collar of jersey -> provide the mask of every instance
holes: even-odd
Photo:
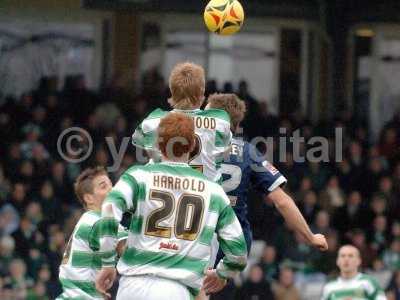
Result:
[[[341,281],[347,282],[352,281],[360,277],[361,275],[361,273],[357,273],[354,277],[349,279],[345,279],[342,277],[340,277]]]
[[[186,166],[184,167],[188,166],[186,167],[190,166],[186,163],[182,162],[164,161],[161,161],[163,162],[160,162],[160,164],[174,165],[181,166]]]
[[[179,112],[190,113],[197,112],[201,111],[201,109],[187,110],[177,109],[173,109],[174,112]]]

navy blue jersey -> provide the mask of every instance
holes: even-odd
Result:
[[[250,231],[250,225],[247,216],[247,209],[248,193],[250,188],[254,188],[262,193],[267,194],[283,184],[288,180],[270,163],[266,160],[261,155],[252,144],[233,137],[229,160],[225,160],[221,166],[222,178],[222,185],[225,191],[231,200],[231,204],[244,230]]]

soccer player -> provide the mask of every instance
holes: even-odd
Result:
[[[323,290],[322,300],[385,300],[387,299],[383,291],[376,281],[370,276],[358,272],[361,262],[361,258],[359,250],[355,247],[351,245],[344,245],[339,250],[336,264],[340,270],[340,277],[326,284]]]
[[[117,227],[123,213],[129,211],[133,213],[127,247],[117,266],[118,271],[121,275],[117,299],[153,300],[176,299],[182,300],[191,299],[197,295],[204,279],[207,286],[206,291],[210,293],[220,290],[225,285],[225,279],[234,276],[246,266],[247,250],[241,227],[230,205],[228,198],[219,184],[209,180],[201,173],[188,165],[189,155],[195,146],[194,122],[192,117],[182,113],[170,113],[159,122],[157,143],[162,155],[162,162],[132,167],[123,174],[108,196],[102,207],[102,215],[105,226],[100,245],[101,252],[114,253],[117,237]],[[103,267],[96,281],[96,287],[104,294],[111,285],[116,275],[114,254],[103,258]],[[225,254],[215,270],[208,270],[210,255],[210,244],[215,231]]]
[[[232,140],[232,145],[229,159],[224,161],[221,167],[223,178],[222,186],[231,200],[231,204],[242,226],[247,245],[249,251],[251,246],[252,236],[250,225],[247,216],[247,199],[250,186],[266,194],[267,201],[272,201],[287,223],[291,228],[301,234],[309,244],[321,250],[327,250],[327,243],[325,237],[320,234],[313,234],[301,213],[294,202],[289,195],[288,195],[280,188],[287,180],[275,167],[262,157],[253,145],[235,137]],[[234,134],[238,131],[240,124],[244,117],[246,110],[245,103],[234,94],[214,94],[209,97],[206,109],[223,109],[229,113],[231,120],[231,128]]]
[[[63,288],[63,293],[56,299],[87,299],[85,300],[104,299],[104,295],[100,294],[95,287],[95,279],[97,274],[101,267],[101,257],[107,253],[99,252],[99,233],[102,225],[100,221],[101,217],[101,206],[106,196],[113,186],[104,168],[98,167],[85,169],[77,178],[74,185],[75,192],[79,200],[86,210],[78,222],[67,244],[60,269],[59,278]],[[119,226],[117,235],[118,241],[118,251],[121,252],[124,246],[128,233],[124,230],[122,226]]]
[[[216,109],[212,109],[205,111],[200,109],[204,101],[205,83],[205,77],[203,68],[196,64],[187,62],[178,64],[173,68],[169,80],[169,86],[172,96],[168,101],[175,112],[183,112],[192,116],[195,124],[196,146],[191,153],[189,159],[189,165],[201,171],[209,179],[216,182],[220,179],[221,175],[218,171],[220,164],[223,159],[223,154],[229,150],[231,140],[230,121],[228,114],[224,111]],[[156,134],[160,121],[168,112],[160,109],[156,109],[145,118],[135,131],[132,137],[132,143],[137,147],[147,150],[152,158],[159,158],[160,154],[156,147]]]

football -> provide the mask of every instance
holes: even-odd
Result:
[[[244,11],[242,6],[239,1],[235,0],[211,0],[206,7],[204,13],[204,20],[207,27],[209,31],[221,35],[231,35],[238,32],[241,28],[243,24],[244,20]]]

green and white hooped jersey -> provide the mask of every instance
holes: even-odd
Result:
[[[215,182],[219,181],[221,176],[219,171],[223,158],[224,153],[228,151],[231,144],[232,134],[230,128],[230,118],[227,112],[218,109],[200,110],[178,110],[176,109],[171,112],[180,112],[187,113],[194,117],[195,130],[198,146],[192,154],[189,164],[203,173],[206,177]],[[132,137],[132,143],[137,147],[148,150],[156,150],[156,144],[157,130],[161,119],[170,112],[159,109],[157,109],[148,115],[136,129]]]
[[[123,276],[140,276],[147,275],[170,279],[185,285],[193,296],[197,295],[202,283],[205,272],[209,264],[211,249],[211,241],[215,231],[225,256],[218,265],[217,272],[223,277],[232,277],[245,268],[247,253],[245,241],[241,227],[226,195],[221,186],[207,179],[203,174],[184,163],[161,162],[157,163],[131,167],[121,177],[103,203],[102,214],[104,222],[108,221],[108,226],[102,234],[100,248],[101,252],[109,252],[115,250],[116,238],[116,230],[124,212],[133,212],[126,249],[117,266],[118,272]],[[103,258],[103,264],[113,265],[114,258]],[[114,236],[110,236],[110,232],[114,232]]]
[[[383,291],[374,278],[371,277],[371,276],[360,273],[353,278],[348,280],[346,280],[340,277],[334,281],[330,282],[326,284],[323,290],[323,294],[321,300],[386,300],[386,297]]]
[[[95,278],[102,265],[101,261],[103,256],[109,257],[110,253],[103,253],[98,251],[100,247],[100,234],[103,230],[103,226],[100,212],[88,211],[82,215],[75,228],[68,242],[59,271],[59,279],[63,288],[63,293],[56,299],[104,299],[104,297],[96,291],[95,284]],[[118,229],[118,240],[122,240],[127,238],[128,232],[120,225]]]

